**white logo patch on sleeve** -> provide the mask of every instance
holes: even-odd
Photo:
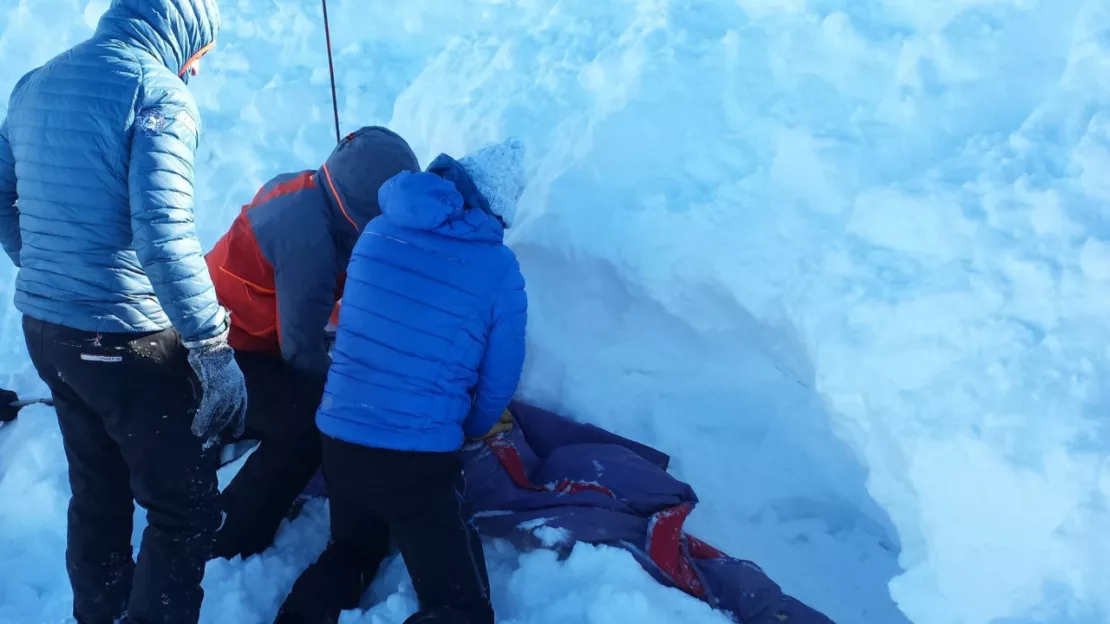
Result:
[[[167,121],[165,116],[160,110],[154,109],[149,109],[140,112],[136,120],[136,126],[147,135],[152,135],[157,134],[163,131],[167,125]]]
[[[173,124],[180,124],[185,131],[186,136],[197,137],[198,131],[196,122],[188,112],[181,111],[168,115],[160,109],[145,109],[139,113],[135,122],[137,129],[149,136],[157,135],[170,129]]]

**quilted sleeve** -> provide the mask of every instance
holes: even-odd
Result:
[[[524,278],[514,257],[512,265],[507,273],[499,296],[494,306],[493,323],[489,332],[485,351],[479,367],[479,378],[474,402],[464,426],[464,432],[468,437],[475,438],[485,434],[498,419],[514,395],[521,377],[525,355],[525,340],[527,317],[527,301]]]
[[[226,314],[219,305],[194,224],[194,157],[198,142],[195,106],[164,98],[140,107],[135,120],[129,174],[129,188],[134,248],[164,311],[186,342],[203,340],[221,334],[226,328]]]
[[[21,236],[17,203],[15,164],[11,146],[8,139],[7,120],[0,127],[0,244],[16,266],[20,267]]]
[[[302,237],[303,245],[290,247],[279,257],[273,258],[275,283],[277,294],[280,345],[283,358],[295,369],[316,378],[325,379],[331,362],[329,355],[326,329],[336,305],[337,282],[340,272],[338,255],[330,237],[313,244],[311,240]]]

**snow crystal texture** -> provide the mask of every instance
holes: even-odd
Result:
[[[425,166],[439,151],[458,155],[513,135],[527,145],[529,178],[509,240],[525,270],[531,306],[523,397],[657,446],[675,456],[673,472],[692,483],[703,501],[690,520],[690,530],[730,553],[759,562],[785,589],[844,624],[1092,624],[1110,621],[1110,293],[1110,3],[1101,0],[424,0],[334,0],[329,2],[343,133],[365,124],[386,124],[410,140]],[[204,116],[196,214],[204,245],[212,245],[262,182],[277,172],[318,166],[334,142],[322,19],[317,1],[222,0],[226,28],[192,84]],[[0,622],[60,622],[71,606],[63,560],[68,489],[60,437],[49,408],[34,407],[0,435]],[[580,546],[569,559],[488,546],[496,609],[504,623],[726,622],[697,600],[657,585],[624,552]],[[326,539],[327,507],[316,502],[260,557],[208,565],[203,622],[265,622]],[[0,14],[0,92],[5,96],[23,72],[90,34],[107,0],[2,0]],[[43,391],[27,359],[11,297],[14,269],[0,262],[2,384],[32,395]],[[345,613],[343,622],[400,623],[416,604],[402,564],[395,560],[367,598],[368,610]]]

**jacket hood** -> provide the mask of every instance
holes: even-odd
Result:
[[[497,217],[490,212],[487,204],[461,165],[449,156],[442,155],[435,160],[426,173],[402,173],[389,180],[380,190],[379,197],[383,215],[390,221],[400,226],[420,230],[432,231],[451,238],[487,242],[502,242],[505,228]]]
[[[119,39],[149,52],[162,61],[168,69],[187,80],[186,67],[205,53],[215,44],[221,23],[221,18],[216,0],[115,0],[99,21],[94,38]]]
[[[324,189],[329,201],[330,217],[334,231],[343,249],[348,255],[368,222],[382,213],[379,207],[379,190],[386,181],[403,171],[419,172],[419,163],[409,144],[397,134],[383,127],[371,126],[361,128],[343,139],[316,174],[316,182]]]

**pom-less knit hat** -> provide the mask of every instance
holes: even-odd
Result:
[[[511,227],[516,217],[517,204],[526,186],[526,178],[523,163],[525,149],[522,142],[515,138],[511,138],[502,142],[486,146],[458,161],[473,181],[478,190],[489,203],[490,211],[501,219],[506,227]]]

